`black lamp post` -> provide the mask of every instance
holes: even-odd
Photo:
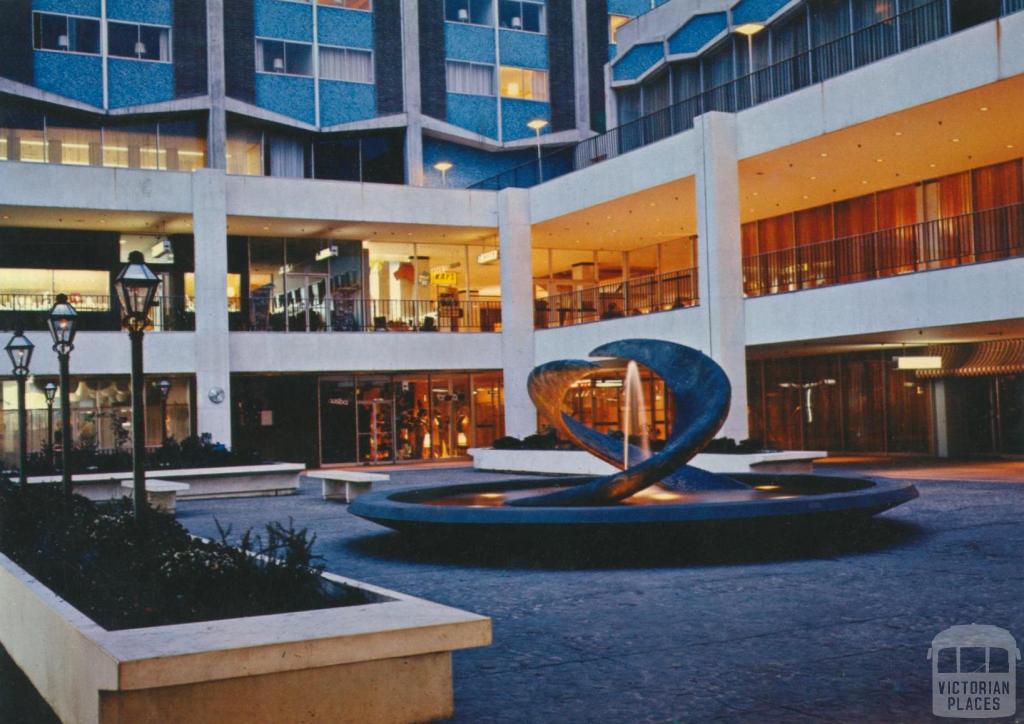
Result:
[[[23,489],[27,484],[27,422],[26,397],[26,382],[29,372],[29,366],[34,348],[33,344],[19,328],[14,334],[5,347],[13,366],[13,373],[17,381],[18,409],[19,444],[19,482]]]
[[[53,381],[48,381],[44,387],[44,393],[47,406],[47,422],[48,460],[51,467],[54,462],[54,452],[53,448],[54,444],[53,435],[53,407],[57,390],[57,386]]]
[[[53,349],[58,355],[60,373],[61,429],[62,465],[62,488],[67,499],[72,495],[71,454],[71,420],[69,392],[69,360],[77,325],[77,313],[65,294],[58,294],[49,315],[48,324],[54,344]]]
[[[158,389],[161,397],[161,427],[162,433],[161,440],[162,444],[166,444],[168,439],[167,418],[167,403],[169,394],[172,384],[170,380],[166,378],[161,378],[157,384]]]
[[[127,265],[120,271],[115,280],[115,287],[122,310],[122,322],[128,329],[131,342],[131,378],[133,465],[133,510],[136,520],[141,520],[147,505],[145,485],[145,413],[143,357],[143,341],[144,331],[149,322],[149,310],[153,305],[160,280],[145,263],[143,253],[133,250],[129,255]]]

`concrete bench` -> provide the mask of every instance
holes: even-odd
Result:
[[[344,470],[324,470],[320,471],[307,471],[303,477],[321,480],[322,498],[326,500],[338,500],[349,503],[360,495],[370,491],[374,482],[387,482],[391,478],[386,474],[372,473]]]
[[[191,488],[190,484],[157,479],[146,479],[146,486],[147,500],[150,506],[157,510],[173,514],[176,510],[176,498],[178,493],[187,491]],[[121,487],[132,493],[134,492],[134,484],[132,480],[126,480],[121,483]]]

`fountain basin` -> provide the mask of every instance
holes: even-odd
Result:
[[[586,482],[590,477],[522,479],[475,484],[379,491],[361,496],[350,507],[351,513],[385,526],[409,533],[456,529],[490,534],[517,531],[536,533],[565,531],[568,526],[620,528],[653,525],[686,528],[708,523],[808,521],[812,519],[868,517],[918,497],[917,489],[907,481],[879,481],[808,475],[773,475],[739,474],[730,476],[750,489],[685,492],[666,489],[657,485],[616,503],[594,506],[556,506],[522,507],[507,502],[555,491]]]

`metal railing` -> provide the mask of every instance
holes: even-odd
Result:
[[[535,301],[535,328],[542,329],[645,314],[694,306],[699,301],[698,270],[695,268],[636,278],[552,295]]]
[[[43,331],[48,329],[47,321],[50,310],[55,302],[56,293],[15,292],[0,292],[0,328],[13,328],[21,326],[28,331]],[[78,331],[119,331],[122,327],[120,305],[116,296],[90,294],[68,293],[69,300],[78,313]],[[185,296],[163,296],[156,299],[150,314],[152,325],[148,331],[193,331],[195,327],[194,298]]]
[[[743,261],[744,290],[747,296],[759,296],[879,278],[914,272],[993,260],[1024,255],[1024,203],[1002,207],[801,246],[796,246],[746,257]]]
[[[306,332],[493,332],[501,331],[501,303],[497,300],[467,300],[462,299],[420,300],[357,299],[343,300],[326,299],[318,300],[300,300],[290,303],[284,309],[276,308],[265,299],[243,298],[230,300],[230,308],[240,310],[229,314],[230,327],[235,331]]]
[[[495,190],[512,187],[526,188],[584,168],[693,128],[695,117],[709,111],[736,112],[773,99],[951,34],[948,0],[933,1],[903,12],[713,88],[595,136],[543,155],[540,161],[533,160],[473,184],[468,188]],[[1004,16],[1024,9],[1024,0],[1004,0],[999,10]]]

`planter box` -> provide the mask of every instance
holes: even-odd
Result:
[[[325,573],[330,582],[366,590],[376,602],[363,605],[276,615],[116,631],[103,629],[52,592],[9,559],[0,554],[0,643],[62,720],[74,724],[136,724],[144,721],[165,724],[229,724],[233,722],[391,722],[424,721],[453,715],[451,651],[490,644],[492,627],[488,618]]]
[[[178,495],[178,499],[190,499],[279,495],[292,494],[298,491],[300,473],[305,470],[305,465],[294,463],[271,463],[273,464],[206,468],[162,469],[147,471],[146,476],[150,478],[190,484],[190,489]],[[107,500],[121,497],[124,493],[120,482],[133,479],[131,471],[114,473],[92,473],[73,476],[74,492],[92,500]],[[60,476],[41,476],[29,478],[29,483],[49,483],[60,482]]]
[[[492,448],[471,448],[468,453],[473,457],[475,469],[494,471],[535,473],[546,474],[607,475],[619,470],[586,451],[572,450],[496,450]],[[691,465],[716,473],[770,472],[802,473],[811,471],[813,460],[828,456],[826,451],[781,451],[750,454],[699,454],[690,461]]]

